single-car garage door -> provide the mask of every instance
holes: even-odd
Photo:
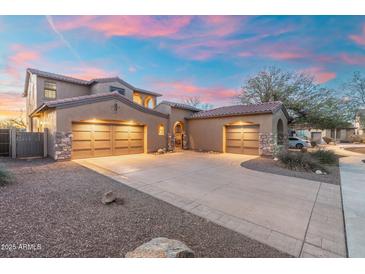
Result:
[[[226,152],[229,153],[244,154],[255,155],[259,155],[259,125],[242,125],[240,126],[226,126]]]
[[[144,151],[144,127],[139,125],[124,125],[102,124],[73,123],[72,128],[73,133],[72,146],[72,158],[76,159],[92,157],[99,157],[117,155],[143,153]]]

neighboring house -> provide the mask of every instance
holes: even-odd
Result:
[[[349,142],[351,141],[351,137],[355,134],[355,127],[340,128],[332,129],[315,129],[303,126],[293,126],[293,131],[294,129],[293,135],[300,138],[308,140],[317,142],[318,143],[324,143],[323,139],[321,138],[325,137],[328,137],[341,142]]]
[[[254,105],[238,105],[223,107],[205,111],[183,104],[167,101],[163,101],[156,106],[157,97],[161,94],[135,87],[117,77],[96,79],[88,81],[28,68],[26,72],[26,78],[24,94],[26,98],[26,108],[28,131],[46,131],[48,152],[49,156],[57,160],[153,152],[161,148],[174,150],[187,149],[259,155],[270,155],[276,145],[287,146],[287,124],[289,116],[285,108],[281,102],[272,102]]]
[[[361,109],[356,113],[355,120],[356,134],[359,135],[364,135],[365,133],[365,109]]]

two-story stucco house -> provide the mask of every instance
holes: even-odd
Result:
[[[33,69],[27,69],[24,93],[26,99],[27,131],[45,131],[47,135],[48,156],[58,160],[153,152],[161,148],[173,150],[184,149],[215,151],[219,152],[264,155],[271,154],[274,146],[286,144],[288,113],[281,102],[275,102],[253,105],[238,105],[223,107],[205,111],[183,104],[166,101],[162,101],[157,106],[157,98],[162,94],[138,88],[124,81],[118,77],[83,80]]]

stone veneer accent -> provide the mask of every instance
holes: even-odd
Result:
[[[274,138],[273,133],[259,133],[259,154],[262,155],[271,155],[273,154],[274,144]]]
[[[169,134],[168,137],[168,151],[173,151],[175,147],[175,137],[173,135]]]
[[[259,154],[262,155],[272,155],[281,151],[289,149],[288,148],[288,136],[286,135],[283,136],[283,140],[282,145],[277,145],[277,137],[272,133],[259,133]]]
[[[183,135],[183,149],[185,150],[189,149],[188,142],[189,139],[187,134],[185,132]]]
[[[71,159],[72,145],[72,132],[56,132],[55,137],[55,160],[69,160]]]

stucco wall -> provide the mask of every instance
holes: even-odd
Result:
[[[95,119],[99,120],[122,121],[132,121],[136,123],[147,125],[147,152],[153,152],[160,148],[166,148],[167,136],[162,136],[158,135],[158,128],[160,124],[164,125],[166,130],[168,122],[167,118],[161,117],[143,112],[133,108],[117,100],[109,100],[95,103],[56,110],[57,114],[56,118],[57,120],[57,132],[72,132],[72,122],[74,122]],[[117,103],[118,107],[117,111],[114,111],[114,104]]]
[[[29,114],[35,110],[37,106],[37,75],[30,74],[27,90],[26,105],[26,117],[27,131],[32,131],[32,120],[29,116]]]
[[[56,112],[54,109],[50,109],[50,110],[45,111],[43,117],[43,127],[48,129],[48,135],[47,139],[48,143],[48,155],[53,158],[54,158],[55,154],[54,146],[55,144],[56,124]]]
[[[131,100],[133,100],[133,90],[128,87],[124,85],[119,82],[108,82],[104,83],[97,83],[91,86],[91,94],[104,93],[110,92],[110,86],[112,86],[122,88],[125,90],[125,97],[126,97]]]
[[[188,131],[190,148],[196,150],[202,149],[203,150],[211,150],[221,152],[223,152],[223,133],[225,125],[234,123],[243,122],[258,124],[260,125],[260,133],[272,133],[272,127],[273,123],[271,114],[264,114],[260,115],[251,115],[231,117],[218,118],[206,119],[198,119],[188,120],[188,125],[189,133]]]
[[[50,99],[44,98],[44,85],[45,81],[50,81],[48,82],[56,83],[56,90],[57,88],[56,95],[56,99],[61,99],[79,96],[89,95],[90,93],[90,89],[88,86],[80,85],[75,84],[61,81],[57,81],[52,79],[48,79],[43,77],[38,76],[37,79],[37,107],[41,105],[41,104],[46,101],[53,100],[55,99]]]
[[[178,121],[182,122],[184,126],[184,131],[187,132],[188,132],[188,124],[185,118],[190,117],[193,113],[192,111],[180,109],[172,107],[171,109],[170,120],[170,127],[169,129],[172,134],[173,132],[173,128],[175,123]]]

